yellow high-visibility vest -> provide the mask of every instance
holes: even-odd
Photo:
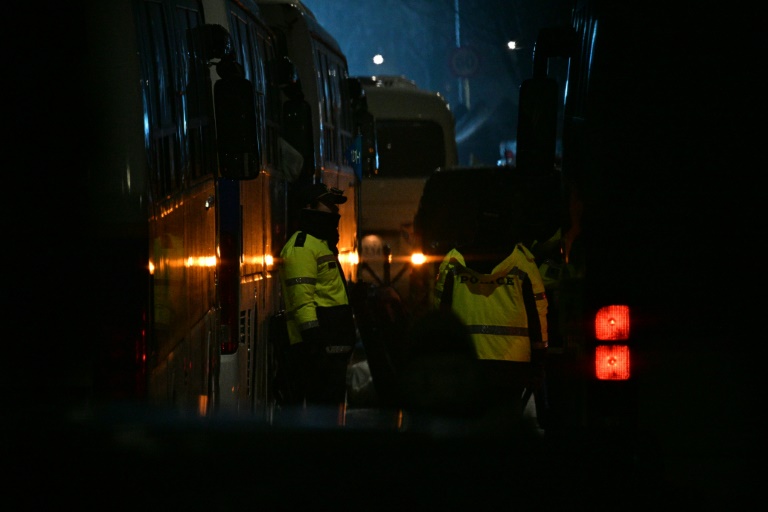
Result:
[[[457,249],[452,249],[444,258],[440,266],[433,304],[438,309],[447,302],[467,327],[471,335],[479,358],[486,359],[530,362],[532,349],[548,348],[547,321],[546,317],[548,305],[543,282],[533,256],[523,244],[518,244],[513,252],[493,269],[492,274],[482,274],[466,266],[464,257]],[[531,307],[526,309],[526,293]],[[526,281],[531,283],[526,292]],[[446,286],[451,279],[453,284]]]
[[[288,330],[291,344],[302,342],[301,331],[319,326],[317,309],[350,304],[337,258],[328,246],[327,242],[302,231],[297,231],[288,241],[281,251],[279,272],[288,320]]]

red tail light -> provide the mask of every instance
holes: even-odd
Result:
[[[630,351],[628,345],[598,345],[595,349],[595,377],[600,380],[628,380],[630,376]],[[595,316],[595,336],[598,341],[622,341],[629,340],[630,330],[630,320],[629,307],[625,305],[611,305],[600,308]]]
[[[606,341],[610,340],[612,341],[625,340],[629,339],[630,327],[629,307],[625,305],[610,305],[602,308],[598,311],[595,317],[595,331],[596,339]]]
[[[595,356],[595,376],[600,380],[628,380],[630,376],[630,353],[628,345],[600,345],[596,347]]]

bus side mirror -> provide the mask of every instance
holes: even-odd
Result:
[[[304,99],[295,98],[284,101],[283,107],[283,138],[302,155],[303,163],[301,174],[304,178],[308,178],[313,175],[315,162],[311,107]]]
[[[522,171],[547,175],[554,170],[555,160],[559,102],[557,81],[548,76],[549,59],[556,57],[570,58],[575,55],[578,48],[578,40],[575,30],[569,26],[543,27],[538,35],[534,50],[533,77],[523,82],[520,88],[518,119],[517,167]]]
[[[522,171],[537,174],[547,174],[553,171],[555,163],[557,127],[558,99],[558,85],[555,80],[545,76],[532,78],[524,81],[520,88],[518,119],[517,168]]]
[[[351,103],[356,137],[360,144],[355,146],[359,153],[360,164],[357,169],[360,179],[363,176],[373,176],[377,173],[378,156],[376,128],[375,119],[368,109],[367,100],[363,86],[359,78],[355,77],[351,77],[347,79],[347,86]]]
[[[258,144],[258,134],[254,98],[254,89],[252,83],[245,78],[241,64],[230,60],[222,60],[217,66],[217,71],[221,78],[214,86],[214,98],[219,164],[221,177],[240,180],[258,178],[261,160]]]

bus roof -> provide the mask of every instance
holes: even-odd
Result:
[[[418,89],[416,82],[401,75],[376,75],[368,77],[358,77],[358,78],[362,84],[379,87],[404,87],[412,89]]]
[[[346,56],[335,37],[323,27],[317,19],[314,13],[304,3],[299,0],[257,0],[263,13],[265,6],[279,6],[277,5],[289,6],[297,11],[306,24],[310,32],[314,34],[327,45],[346,62],[347,60]]]
[[[414,119],[423,118],[438,119],[444,122],[450,122],[452,127],[454,123],[452,112],[449,105],[439,93],[416,88],[402,87],[380,87],[363,83],[368,106],[371,113],[378,118],[385,119],[393,118],[398,119]]]

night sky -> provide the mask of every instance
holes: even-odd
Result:
[[[457,138],[461,163],[494,164],[500,158],[499,143],[516,138],[518,89],[522,81],[531,76],[533,48],[540,27],[568,23],[571,0],[553,0],[546,2],[518,0],[460,0],[457,38],[456,0],[392,0],[334,1],[310,0],[305,2],[324,26],[336,39],[348,58],[350,75],[403,75],[413,80],[422,88],[439,92],[447,99],[457,119]],[[472,52],[478,65],[464,76],[452,66],[452,58],[458,45]],[[516,40],[519,49],[511,52],[506,45],[509,40]],[[382,65],[373,64],[372,57],[378,53],[384,56]],[[470,92],[459,97],[459,80],[463,90]]]

